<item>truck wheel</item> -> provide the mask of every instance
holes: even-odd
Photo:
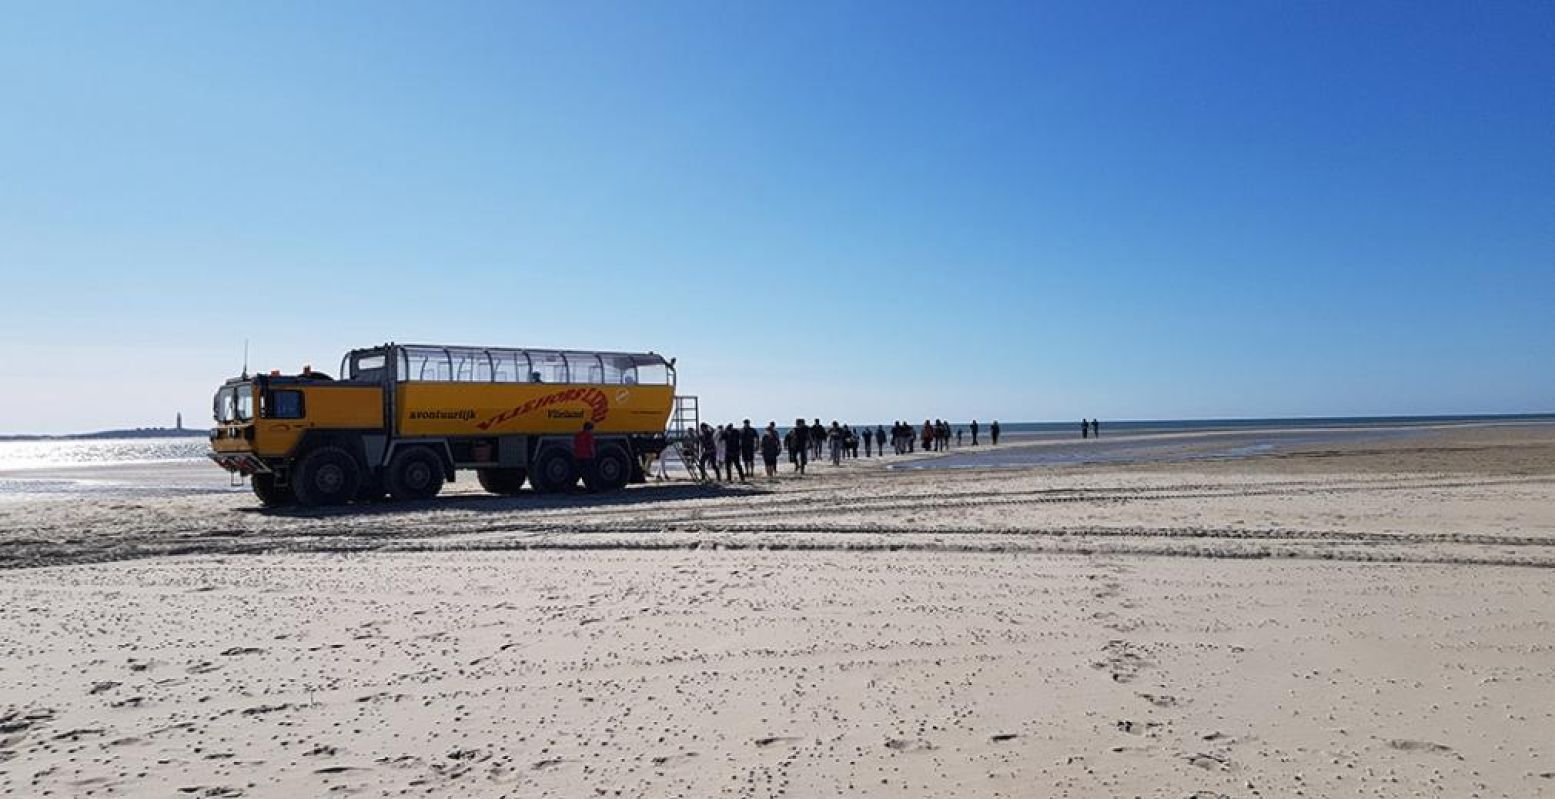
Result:
[[[608,445],[599,448],[594,461],[593,474],[587,477],[589,490],[602,492],[619,490],[627,484],[632,469],[631,460],[619,446]]]
[[[568,491],[575,487],[579,477],[576,463],[570,453],[559,447],[551,447],[542,451],[537,458],[531,478],[531,483],[537,491],[547,493]]]
[[[275,476],[271,474],[256,474],[251,477],[250,483],[253,493],[265,507],[275,508],[287,506],[294,502],[295,498],[290,488],[277,485]]]
[[[521,468],[488,468],[477,470],[478,480],[483,489],[491,493],[501,495],[513,495],[519,493],[526,478],[526,471]]]
[[[388,466],[387,483],[390,495],[396,500],[419,500],[432,498],[440,492],[444,482],[444,473],[442,461],[433,451],[425,447],[418,446],[401,449],[397,452]]]
[[[338,505],[347,503],[357,495],[360,479],[360,470],[356,461],[349,453],[339,447],[323,446],[309,452],[300,459],[292,474],[292,489],[299,503],[304,506]]]

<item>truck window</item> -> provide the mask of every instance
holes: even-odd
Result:
[[[235,417],[235,397],[234,390],[230,388],[222,388],[216,392],[213,404],[213,413],[215,420],[220,423],[232,422]]]
[[[383,354],[360,355],[353,361],[351,379],[378,382],[382,380],[387,360]]]
[[[532,366],[529,382],[540,383],[565,383],[570,382],[567,362],[560,353],[550,352],[538,352],[530,351],[529,355]]]
[[[254,406],[253,390],[251,386],[246,385],[235,388],[236,402],[236,412],[234,417],[236,421],[248,421],[253,418]]]
[[[278,390],[271,393],[269,414],[270,418],[283,419],[299,419],[304,418],[304,400],[302,391],[288,390]]]

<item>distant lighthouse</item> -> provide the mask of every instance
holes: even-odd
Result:
[[[180,411],[176,415],[176,430],[183,430],[182,416]]]

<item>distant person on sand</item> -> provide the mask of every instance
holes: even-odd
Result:
[[[1089,437],[1090,423],[1087,419],[1082,419],[1081,425],[1082,439],[1085,439]]]
[[[755,464],[755,456],[758,442],[760,435],[757,430],[753,428],[749,419],[745,419],[740,430],[740,451],[741,457],[744,462],[745,473],[748,477],[754,476]]]
[[[794,459],[796,473],[801,474],[805,473],[808,460],[808,455],[810,451],[809,430],[802,418],[796,420],[795,426],[791,432],[793,442],[790,452]]]
[[[926,419],[922,429],[922,447],[925,452],[929,452],[933,451],[934,439],[934,426],[931,420]]]
[[[873,439],[872,432],[869,428],[864,427],[861,432],[860,436],[863,440],[864,452],[866,458],[873,457]]]
[[[769,479],[776,478],[777,474],[777,461],[782,448],[782,442],[776,432],[775,421],[769,423],[760,440],[760,448],[766,475]]]
[[[887,436],[883,426],[879,425],[875,428],[875,440],[877,450],[880,456],[884,456],[884,448]]]
[[[812,460],[818,460],[822,457],[823,449],[827,436],[826,428],[822,424],[819,418],[816,418],[813,425],[810,430],[810,439],[813,455]]]
[[[827,438],[832,465],[837,466],[841,466],[841,461],[844,443],[844,433],[838,422],[834,420],[828,433]]]
[[[979,424],[975,419],[970,423],[971,445],[974,446],[979,446]]]
[[[997,446],[999,439],[1001,430],[999,422],[995,419],[990,426],[990,430],[991,444]]]
[[[1096,438],[1100,438],[1100,429],[1099,420],[1092,419],[1091,424],[1092,437]]]
[[[963,442],[963,436],[964,430],[958,426],[955,431],[955,435],[956,445],[958,447],[962,446]]]

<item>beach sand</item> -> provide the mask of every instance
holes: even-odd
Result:
[[[888,470],[862,463],[742,490],[649,484],[610,498],[482,497],[465,483],[435,503],[320,512],[260,513],[251,497],[178,470],[190,490],[73,493],[46,488],[0,504],[0,711],[0,794],[23,796],[1027,796],[1272,797],[1555,796],[1555,425],[1495,425],[1287,449],[1253,458],[1031,469]]]

